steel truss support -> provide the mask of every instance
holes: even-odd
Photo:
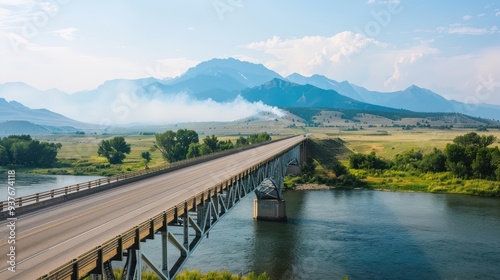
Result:
[[[265,179],[269,179],[273,184],[276,191],[276,199],[283,200],[282,191],[284,179],[289,165],[300,165],[300,146],[296,146],[296,147],[266,163],[261,169],[264,169],[259,174],[258,181],[262,183]],[[264,192],[269,192],[269,190],[261,190]],[[259,192],[256,196],[260,197]]]
[[[137,229],[135,246],[127,249],[127,261],[124,267],[122,279],[141,279],[142,262],[147,266],[161,279],[173,279],[181,269],[187,259],[204,237],[208,237],[210,229],[230,210],[244,197],[252,192],[266,179],[270,179],[275,183],[277,192],[282,199],[282,187],[288,164],[300,164],[300,145],[279,156],[272,158],[261,164],[255,166],[221,183],[214,186],[193,198],[178,205],[168,214],[164,212],[162,228],[156,230],[161,235],[162,257],[161,270],[155,267],[146,256],[141,253],[139,244],[141,240],[152,239],[157,235],[153,229],[145,238],[140,237],[142,233]],[[175,248],[180,254],[172,265],[168,258],[170,248]],[[155,224],[152,220],[150,229]],[[169,243],[173,246],[168,247]]]

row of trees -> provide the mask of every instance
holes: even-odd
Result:
[[[0,140],[0,166],[15,165],[30,167],[49,167],[57,162],[57,156],[58,150],[63,146],[59,143],[55,143],[41,142],[37,140],[33,140],[30,135],[11,135]]]
[[[235,145],[231,140],[219,140],[215,135],[207,136],[202,139],[202,143],[200,143],[198,134],[194,130],[180,129],[175,132],[171,130],[155,135],[155,142],[152,148],[152,151],[156,150],[161,152],[164,159],[169,162],[173,162],[185,159],[222,151],[242,146],[259,143],[271,140],[270,135],[266,132],[258,134],[253,134],[247,137],[240,136],[237,140]]]
[[[403,171],[411,171],[416,170],[422,172],[430,172],[435,173],[448,171],[461,178],[475,178],[495,180],[500,180],[500,151],[498,147],[488,147],[496,141],[496,137],[492,136],[481,136],[473,132],[454,138],[453,143],[447,144],[443,152],[435,147],[432,152],[427,154],[411,149],[403,153],[396,155],[393,160],[386,160],[377,156],[374,152],[367,155],[361,154],[354,154],[350,156],[349,161],[350,167],[356,169],[375,169],[380,170],[391,169]]]
[[[253,134],[247,137],[239,137],[236,141],[236,145],[233,144],[231,140],[221,141],[215,135],[207,136],[203,139],[203,143],[200,143],[198,134],[194,130],[182,129],[175,131],[169,130],[163,133],[155,134],[155,144],[151,147],[151,151],[159,151],[167,162],[175,162],[181,160],[226,150],[241,146],[258,143],[271,140],[271,137],[266,132],[258,134]],[[130,144],[127,144],[123,137],[115,137],[108,140],[102,140],[98,147],[98,155],[106,158],[110,164],[118,164],[122,162],[131,151]],[[151,159],[150,152],[143,152],[141,155],[147,167],[147,165]]]

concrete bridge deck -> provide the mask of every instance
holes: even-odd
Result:
[[[55,269],[95,248],[166,210],[192,198],[198,194],[245,171],[298,145],[304,140],[304,136],[298,136],[191,166],[111,189],[43,208],[18,216],[16,223],[16,272],[8,271],[9,264],[5,261],[0,262],[0,279],[35,279],[47,274]],[[9,234],[8,221],[2,221],[0,228],[0,251],[4,260],[11,244],[6,241]]]

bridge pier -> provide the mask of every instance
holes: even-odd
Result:
[[[286,201],[277,199],[264,199],[260,200],[258,199],[254,199],[254,210],[253,215],[254,219],[268,221],[272,221],[285,222],[287,221],[286,210]]]

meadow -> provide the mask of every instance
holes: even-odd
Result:
[[[394,128],[364,130],[358,131],[343,131],[321,128],[311,128],[313,140],[338,139],[351,151],[336,155],[337,159],[345,166],[349,166],[348,156],[353,153],[368,154],[372,152],[385,159],[393,159],[396,155],[412,149],[425,153],[429,153],[435,147],[442,150],[456,137],[475,130],[469,129],[439,130],[427,129],[416,129],[408,131]],[[368,188],[395,191],[412,191],[438,193],[449,193],[491,196],[500,196],[500,182],[477,179],[466,179],[458,178],[449,172],[433,173],[423,173],[412,171],[404,171],[388,170],[382,171],[349,169],[350,174],[364,182]],[[477,132],[481,135],[493,135],[497,137],[497,141],[490,146],[497,146],[500,142],[500,130],[492,130],[485,132]],[[319,164],[318,170],[324,168]]]

